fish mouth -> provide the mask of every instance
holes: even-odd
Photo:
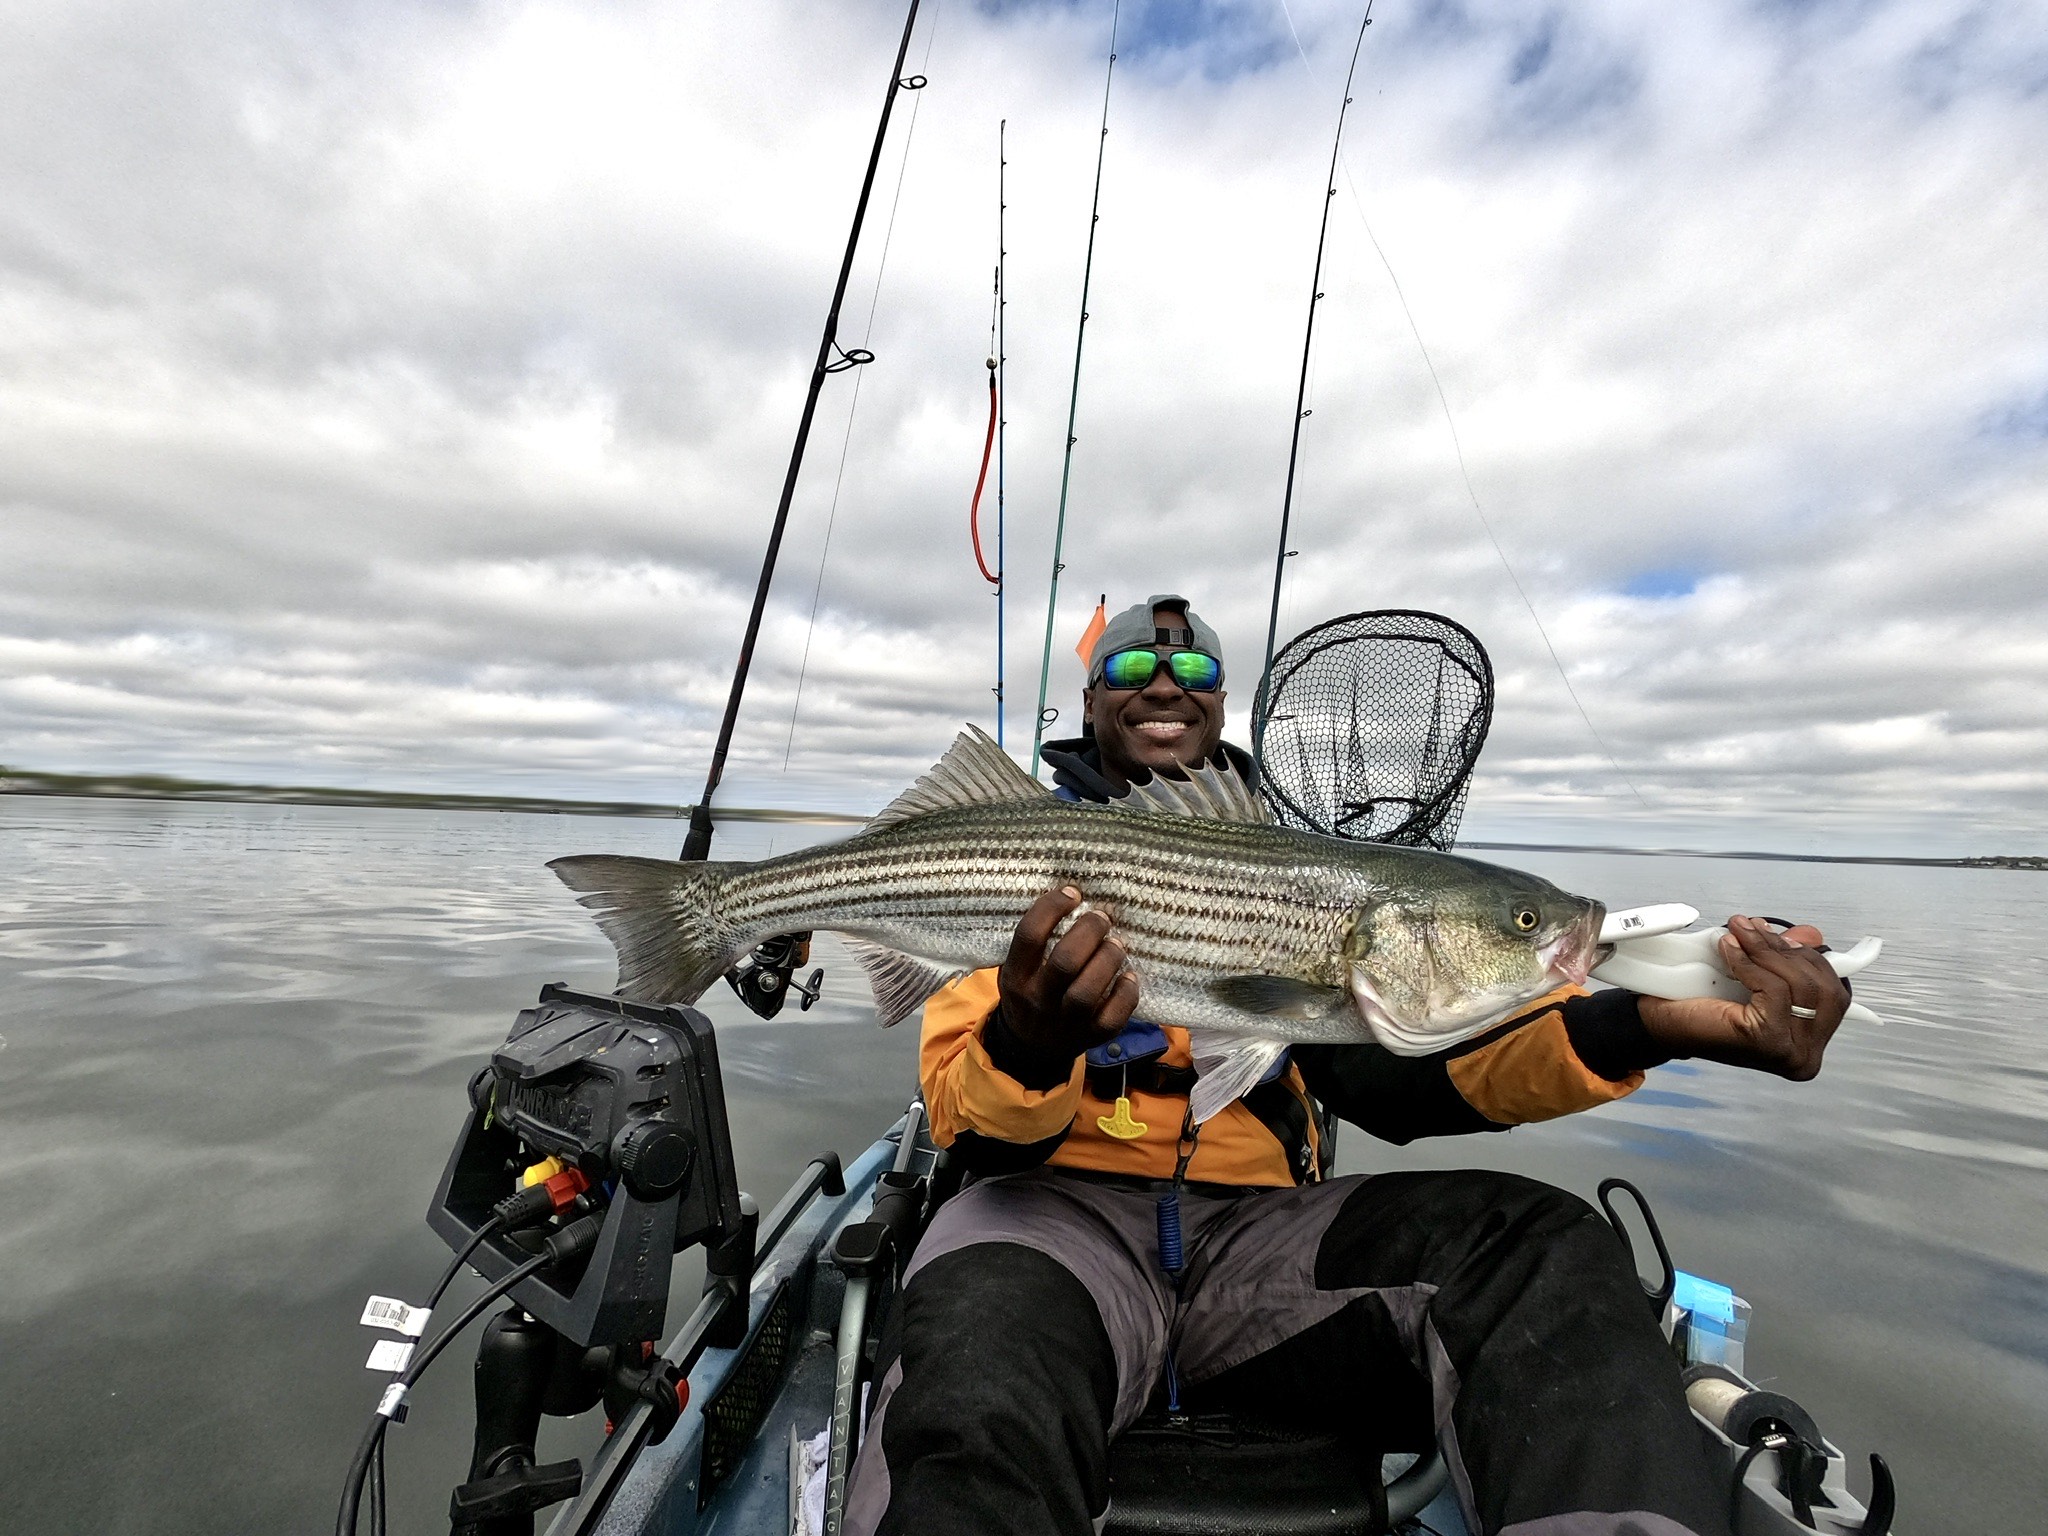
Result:
[[[1584,986],[1592,968],[1602,958],[1599,934],[1605,915],[1604,906],[1593,902],[1588,910],[1538,951],[1539,960],[1546,970],[1576,986]]]

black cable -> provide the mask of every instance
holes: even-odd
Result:
[[[371,1536],[385,1536],[387,1515],[385,1465],[385,1441],[380,1436],[373,1451],[370,1479]]]
[[[501,1213],[494,1215],[484,1222],[456,1253],[429,1294],[426,1304],[429,1313],[437,1306],[448,1288],[477,1248],[504,1224],[506,1217]]]
[[[383,1409],[394,1388],[399,1389],[399,1403],[452,1339],[513,1288],[546,1267],[594,1245],[602,1226],[602,1215],[592,1214],[562,1228],[540,1254],[517,1267],[487,1289],[427,1343],[416,1349],[405,1369],[388,1385],[351,1461],[336,1521],[336,1536],[357,1536],[356,1520],[366,1480],[391,1418]],[[464,1258],[473,1250],[480,1238],[474,1238],[460,1257]]]
[[[1741,1524],[1742,1496],[1746,1483],[1746,1475],[1750,1467],[1763,1451],[1771,1448],[1765,1440],[1760,1439],[1748,1446],[1737,1461],[1732,1472],[1730,1495],[1729,1526],[1731,1533],[1739,1532]]]

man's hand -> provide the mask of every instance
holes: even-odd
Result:
[[[1036,1052],[1067,1061],[1117,1035],[1128,1022],[1139,1000],[1138,980],[1124,969],[1127,953],[1109,934],[1109,920],[1098,912],[1085,913],[1049,951],[1047,943],[1059,922],[1082,903],[1081,892],[1066,886],[1040,897],[1019,920],[1007,958],[999,971],[1002,1023],[1017,1040]]]
[[[1818,951],[1823,936],[1811,926],[1796,926],[1779,935],[1761,920],[1735,915],[1719,948],[1730,973],[1752,992],[1747,1005],[1714,998],[1671,1000],[1642,996],[1638,1007],[1645,1029],[1660,1045],[1680,1056],[1697,1056],[1804,1081],[1817,1075],[1827,1045],[1849,1005],[1849,990]]]

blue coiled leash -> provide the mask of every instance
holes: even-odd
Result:
[[[1175,1298],[1174,1316],[1170,1322],[1165,1357],[1168,1413],[1180,1412],[1179,1388],[1172,1341],[1173,1326],[1177,1325],[1181,1285],[1186,1266],[1180,1195],[1188,1167],[1199,1139],[1199,1127],[1193,1123],[1191,1104],[1184,1118],[1179,1139],[1177,1164],[1170,1189],[1159,1197],[1156,1208],[1159,1259],[1174,1288]]]

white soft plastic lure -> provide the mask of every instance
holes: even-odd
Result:
[[[1694,908],[1680,904],[1665,904],[1607,913],[1600,932],[1601,942],[1612,946],[1612,954],[1590,971],[1593,978],[1646,995],[1674,999],[1712,996],[1739,1002],[1747,1001],[1751,992],[1727,970],[1719,952],[1719,941],[1729,931],[1724,927],[1685,931],[1700,916]],[[1823,955],[1838,977],[1858,974],[1878,958],[1884,946],[1878,937],[1864,937],[1845,950],[1829,950]],[[1852,1002],[1843,1020],[1882,1025],[1882,1019],[1866,1006]]]

